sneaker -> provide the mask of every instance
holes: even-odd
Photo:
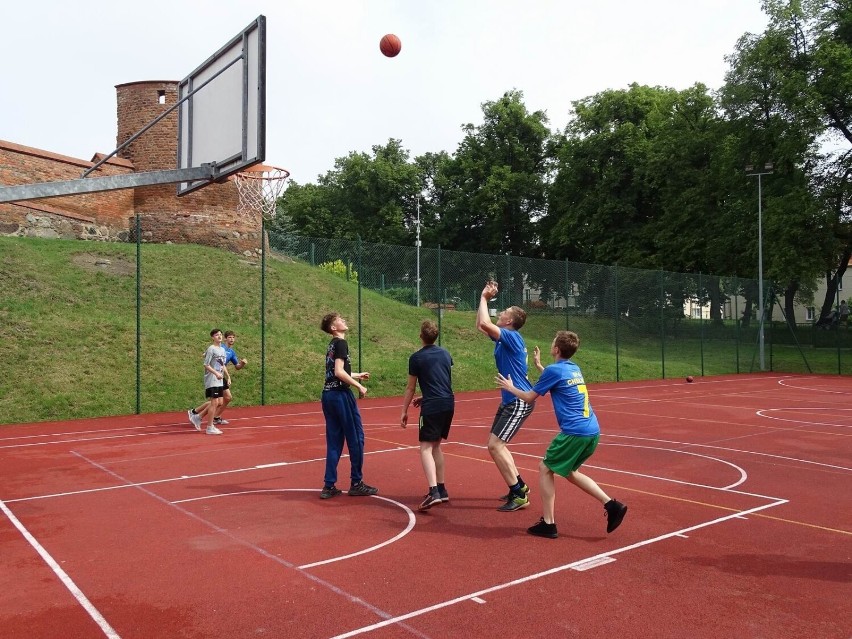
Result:
[[[443,503],[449,503],[449,497],[446,488],[440,488],[439,486],[439,494],[440,498]]]
[[[558,537],[557,528],[555,523],[546,523],[542,517],[539,522],[527,529],[527,532],[532,535],[554,539]]]
[[[514,496],[511,489],[507,494],[501,497],[500,500],[506,502],[510,501]],[[528,497],[530,490],[529,484],[525,484],[523,488],[521,489],[524,495],[524,496]]]
[[[229,424],[229,420],[225,420],[220,417],[214,417],[214,424],[217,425],[225,425]]]
[[[190,422],[198,432],[201,430],[201,417],[198,413],[193,413],[192,410],[188,410],[188,418]]]
[[[525,508],[529,505],[529,499],[526,495],[522,497],[517,495],[512,495],[508,502],[496,509],[501,512],[509,512],[519,510]]]
[[[342,490],[338,489],[336,486],[332,485],[333,486],[324,486],[320,494],[320,499],[327,499],[332,498],[338,495],[342,494]]]
[[[367,496],[374,495],[378,493],[378,489],[374,487],[365,484],[362,480],[356,484],[353,484],[348,491],[349,496]]]
[[[208,426],[205,431],[206,434],[211,435],[221,435],[222,431],[219,429],[214,425],[215,426]]]
[[[607,520],[607,533],[613,532],[621,523],[627,511],[627,506],[622,503],[612,499],[604,505],[605,513]]]
[[[436,489],[430,491],[425,497],[421,503],[418,508],[419,511],[425,511],[429,509],[433,506],[442,503],[439,491]]]

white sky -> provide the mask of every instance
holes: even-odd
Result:
[[[265,0],[149,0],[133,3],[120,0],[37,0],[4,2],[0,57],[3,61],[0,88],[0,139],[84,159],[116,148],[115,84],[148,80],[181,80],[261,14],[267,16],[267,163],[288,168],[299,183],[312,182],[332,168],[335,158],[398,138],[414,157],[429,151],[457,151],[463,123],[480,124],[482,102],[496,100],[507,90],[521,89],[528,110],[546,110],[552,130],[565,128],[572,102],[610,88],[625,88],[632,82],[684,89],[699,81],[714,89],[721,87],[726,66],[723,57],[733,52],[736,40],[745,32],[761,32],[767,23],[758,0]],[[378,40],[388,32],[397,34],[403,42],[402,54],[391,60],[380,55]]]

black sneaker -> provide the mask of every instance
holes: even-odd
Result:
[[[527,529],[527,532],[532,535],[554,539],[558,537],[557,528],[555,523],[550,524],[545,522],[542,516],[539,521],[539,522]]]
[[[374,487],[365,484],[362,480],[356,484],[353,484],[350,488],[348,492],[349,496],[369,496],[374,495],[378,493],[378,489]]]
[[[419,511],[425,511],[429,509],[434,505],[442,503],[442,500],[440,496],[440,492],[436,489],[429,492],[421,503],[418,508]]]
[[[607,533],[613,532],[621,523],[627,511],[627,506],[622,503],[612,499],[604,505],[607,521]]]
[[[320,497],[322,499],[328,499],[336,496],[342,494],[341,490],[332,485],[333,486],[324,486],[321,492]]]
[[[501,501],[508,502],[515,496],[510,489],[508,493],[500,498]],[[525,484],[521,491],[527,498],[530,491],[530,488],[528,484]]]
[[[439,487],[438,489],[441,501],[445,503],[449,503],[449,497],[446,488],[443,488]]]

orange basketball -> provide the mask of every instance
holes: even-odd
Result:
[[[400,53],[401,49],[401,40],[395,34],[385,34],[380,41],[380,49],[383,55],[387,57],[394,57]]]

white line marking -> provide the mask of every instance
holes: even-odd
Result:
[[[370,498],[382,500],[399,507],[408,514],[408,524],[405,529],[393,537],[383,542],[356,552],[345,555],[298,566],[302,570],[347,559],[375,551],[400,539],[408,534],[414,527],[416,520],[413,511],[402,503],[379,495],[374,495]],[[245,494],[277,492],[319,492],[319,489],[300,489],[264,489],[243,491],[190,498],[181,500],[169,501],[172,505]]]
[[[606,564],[611,563],[616,561],[616,559],[609,557],[602,557],[602,558],[585,561],[573,566],[573,570],[580,572],[586,571]]]
[[[459,597],[373,624],[356,629],[352,631],[334,636],[330,639],[345,639],[370,632],[374,630],[445,608],[470,599],[525,583],[570,569],[589,561],[601,558],[610,557],[695,530],[721,523],[736,517],[738,515],[729,515],[717,519],[653,538],[591,557],[557,567],[468,594]],[[787,499],[778,501],[751,509],[738,514],[748,514],[787,503]]]
[[[88,599],[73,581],[62,569],[47,551],[23,525],[11,511],[4,502],[0,500],[0,508],[11,522],[53,571],[78,602],[103,631],[105,636],[111,639],[120,639],[120,635],[115,631],[101,614]]]
[[[471,597],[471,600],[479,604],[485,604],[486,602],[485,600],[479,597]]]

